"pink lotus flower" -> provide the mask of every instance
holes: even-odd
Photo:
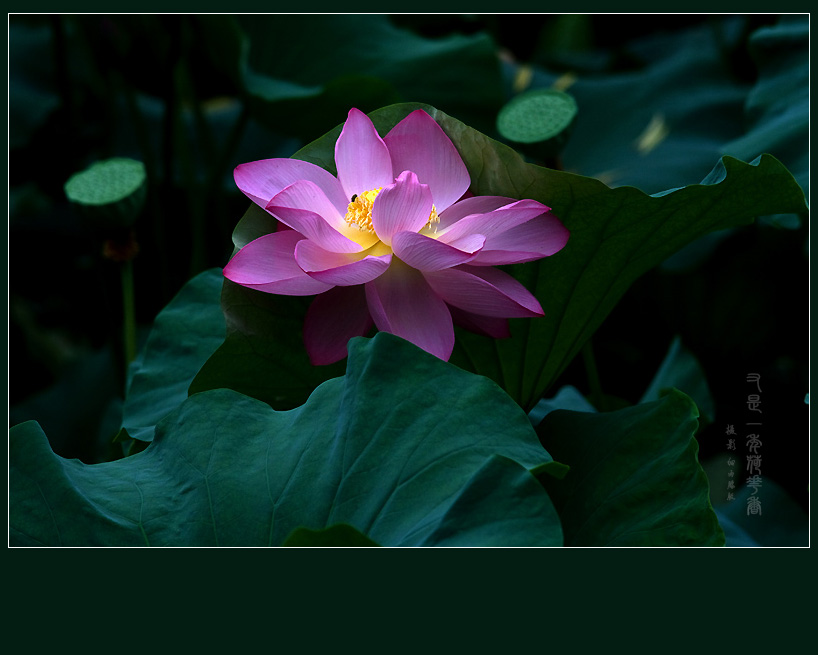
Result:
[[[497,338],[509,336],[507,318],[543,316],[539,302],[520,282],[492,266],[532,261],[555,253],[565,246],[570,233],[540,202],[493,196],[464,197],[471,181],[458,151],[437,123],[422,110],[412,112],[381,139],[367,115],[352,108],[335,147],[337,178],[317,165],[294,159],[269,159],[242,164],[235,169],[234,179],[242,192],[288,227],[261,237],[244,246],[224,268],[225,277],[248,288],[284,295],[317,295],[306,314],[304,342],[313,364],[328,364],[346,357],[346,344],[351,337],[365,335],[374,322],[378,329],[400,336],[446,361],[454,347],[453,319],[466,328]]]

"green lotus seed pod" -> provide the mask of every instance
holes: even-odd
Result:
[[[497,119],[497,128],[499,133],[514,146],[530,156],[543,159],[558,156],[567,142],[577,114],[577,106],[574,98],[565,92],[554,89],[535,89],[516,96],[501,109]]]
[[[79,210],[84,219],[95,227],[103,229],[128,227],[134,223],[144,204],[147,188],[145,167],[142,162],[126,158],[113,158],[95,163],[84,171],[74,174],[63,187],[68,198]]]

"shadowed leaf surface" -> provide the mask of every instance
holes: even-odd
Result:
[[[561,480],[543,477],[543,483],[553,500],[562,521],[566,546],[724,546],[724,535],[710,503],[708,478],[697,460],[698,445],[694,437],[698,413],[694,403],[685,394],[673,389],[659,400],[614,412],[598,413],[557,410],[547,414],[537,429],[543,443],[558,460],[570,466],[570,472]]]
[[[556,465],[541,445],[526,416],[493,382],[452,367],[394,335],[380,334],[371,340],[352,340],[347,375],[320,385],[302,408],[280,413],[261,402],[225,389],[193,395],[157,426],[155,439],[144,452],[114,462],[91,465],[54,456],[38,424],[30,422],[11,428],[10,531],[12,543],[23,545],[181,545],[224,546],[281,545],[297,527],[318,530],[343,522],[381,545],[562,545],[562,529],[549,497],[529,469],[546,470]]]

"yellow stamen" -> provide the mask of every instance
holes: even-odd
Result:
[[[381,190],[381,188],[377,188],[352,197],[352,201],[349,203],[347,212],[344,218],[349,225],[358,227],[362,231],[370,233],[374,233],[371,217],[372,207],[375,199]]]
[[[425,229],[428,229],[435,233],[437,232],[437,225],[439,224],[440,220],[434,205],[432,207],[429,220],[425,226]]]
[[[383,188],[376,188],[360,194],[353,195],[350,202],[344,219],[346,223],[359,229],[364,232],[371,233],[375,232],[372,222],[372,209],[375,199]],[[436,232],[437,226],[440,220],[434,205],[431,210],[430,216],[425,228]]]

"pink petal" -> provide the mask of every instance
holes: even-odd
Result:
[[[454,333],[451,315],[447,306],[431,289],[421,273],[395,259],[391,267],[385,274],[365,285],[366,297],[370,312],[379,330],[389,332],[405,339],[447,362],[454,347]]]
[[[349,111],[348,118],[336,143],[335,150],[335,158],[338,174],[338,179],[344,191],[348,204],[353,194],[359,194],[391,184],[394,180],[390,155],[385,143],[378,134],[369,118],[359,110],[354,108]]]
[[[468,263],[482,266],[511,264],[531,261],[555,254],[565,246],[571,233],[553,214],[548,213],[487,239],[482,251]]]
[[[266,209],[275,215],[279,220],[324,248],[336,252],[359,252],[363,250],[362,246],[343,235],[334,228],[321,215],[309,210],[292,208],[274,205],[278,197],[276,195]]]
[[[508,319],[495,317],[483,316],[471,313],[450,305],[450,310],[454,323],[472,332],[493,338],[508,338],[511,336],[508,322]]]
[[[483,247],[485,239],[482,235],[470,235],[452,244],[446,244],[426,235],[407,231],[393,235],[392,246],[396,255],[404,262],[416,269],[423,271],[435,271],[465,263],[473,259],[475,253]]]
[[[438,225],[438,230],[440,231],[466,216],[474,214],[481,214],[493,211],[507,205],[512,204],[517,201],[515,199],[496,196],[473,196],[459,201],[454,204],[444,211],[439,213],[440,221]]]
[[[482,214],[468,215],[442,230],[439,229],[437,234],[439,239],[447,243],[469,234],[479,233],[486,237],[487,242],[495,236],[547,212],[549,208],[534,200],[520,200],[490,212]]]
[[[237,253],[224,268],[224,277],[240,285],[270,293],[300,296],[318,294],[328,290],[333,285],[311,278],[297,265],[294,259],[295,246],[305,238],[294,230],[285,230],[263,236],[249,243]]]
[[[463,196],[470,184],[469,174],[456,148],[440,126],[424,110],[416,110],[401,121],[390,131],[384,139],[392,159],[392,169],[395,174],[407,170],[414,171],[420,182],[430,187],[434,204],[438,212],[442,212]]]
[[[313,182],[306,180],[299,180],[286,187],[272,198],[266,207],[271,212],[277,207],[308,210],[318,214],[337,230],[346,225],[343,216],[346,212],[348,202],[343,205],[343,213],[331,202],[321,188]]]
[[[370,281],[383,274],[389,266],[393,255],[389,254],[380,256],[366,255],[359,253],[340,253],[328,251],[311,241],[303,240],[296,245],[294,256],[296,262],[301,269],[311,277],[330,285],[348,286],[362,284]]]
[[[428,186],[419,183],[415,174],[410,171],[404,171],[395,181],[395,183],[383,188],[374,201],[372,211],[372,224],[380,240],[390,246],[392,236],[402,231],[418,232],[429,222],[432,206],[432,198]]]
[[[338,180],[327,171],[312,163],[294,159],[277,158],[250,162],[239,165],[234,171],[234,179],[239,189],[260,207],[265,208],[270,200],[287,186],[299,180],[308,180],[316,184],[339,210],[346,207],[348,201]]]
[[[536,298],[518,281],[504,272],[493,268],[465,266],[434,272],[423,273],[426,279],[437,295],[451,305],[482,316],[511,318],[543,316],[542,308]]]
[[[312,365],[326,365],[340,360],[347,356],[347,344],[350,339],[357,336],[363,336],[372,328],[373,322],[368,310],[365,292],[363,286],[336,287],[317,296],[308,309],[305,319],[303,338]]]

